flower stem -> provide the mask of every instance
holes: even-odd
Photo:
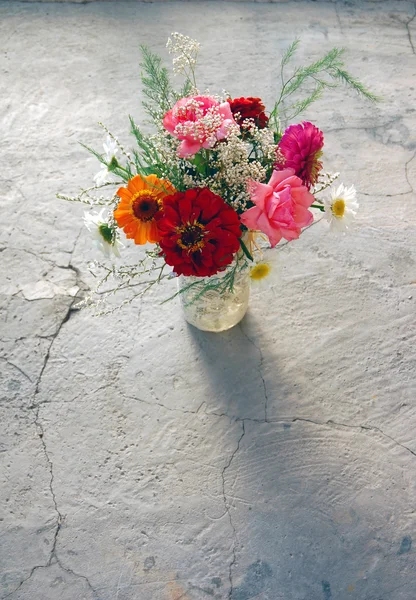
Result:
[[[246,256],[250,261],[254,262],[254,260],[247,247],[241,238],[240,237],[240,242],[241,248]]]

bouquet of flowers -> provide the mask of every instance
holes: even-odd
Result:
[[[220,312],[227,297],[239,306],[237,320],[245,313],[248,294],[238,301],[240,282],[261,279],[269,273],[270,265],[262,259],[265,243],[273,248],[283,239],[289,242],[298,238],[314,219],[313,209],[324,212],[331,229],[346,230],[355,217],[358,204],[354,187],[332,186],[338,175],[324,172],[322,161],[324,138],[322,131],[309,121],[282,126],[291,122],[323,94],[325,89],[344,84],[371,101],[378,99],[346,71],[342,60],[343,50],[335,48],[308,66],[295,68],[287,78],[284,73],[299,44],[298,40],[291,44],[281,60],[281,87],[279,96],[269,113],[259,97],[234,97],[226,91],[219,94],[198,90],[195,73],[200,44],[186,36],[174,32],[166,46],[173,57],[173,72],[183,78],[181,90],[177,91],[171,86],[168,72],[157,55],[142,45],[142,80],[145,99],[143,106],[154,129],[148,134],[130,117],[131,131],[138,145],[129,152],[102,123],[107,136],[103,153],[87,148],[102,164],[95,178],[95,186],[83,190],[75,197],[58,194],[59,198],[101,207],[100,212],[86,212],[83,220],[107,258],[119,257],[124,238],[139,246],[151,244],[141,251],[133,264],[93,262],[94,273],[101,272],[96,289],[82,303],[86,305],[100,305],[117,290],[134,290],[125,302],[138,297],[166,278],[179,277],[180,287],[172,297],[180,295],[188,307],[198,307],[214,297],[223,301],[214,308]],[[101,194],[107,188],[114,191],[107,197]],[[190,321],[198,326],[195,310]],[[299,92],[306,91],[305,97],[299,99]]]

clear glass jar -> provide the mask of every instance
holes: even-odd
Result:
[[[203,331],[220,332],[230,329],[241,321],[246,313],[248,307],[250,290],[250,270],[244,258],[238,257],[238,264],[235,260],[226,270],[210,277],[179,276],[178,283],[179,297],[181,301],[186,321],[192,325]],[[233,279],[232,290],[227,282],[232,274]],[[233,276],[232,269],[236,269]]]

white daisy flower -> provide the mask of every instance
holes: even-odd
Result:
[[[119,146],[118,148],[117,144],[113,138],[112,139],[110,135],[108,135],[104,144],[103,142],[103,146],[105,153],[105,155],[107,162],[111,162],[112,158],[116,156],[119,151]]]
[[[114,237],[112,229],[108,222],[108,212],[106,208],[104,208],[98,213],[92,214],[84,211],[84,224],[91,233],[96,246],[100,250],[104,253],[107,258],[109,258],[113,253],[116,257],[120,257],[119,249],[122,245],[118,239]]]
[[[116,157],[119,150],[116,142],[108,135],[105,142],[103,144],[105,158],[107,163],[111,163]],[[114,176],[112,172],[108,170],[108,168],[105,164],[101,164],[100,170],[94,177],[94,181],[96,186],[100,186],[106,183],[114,181]]]
[[[326,218],[330,225],[331,231],[345,231],[350,228],[355,218],[359,205],[356,199],[356,191],[353,185],[348,188],[342,184],[337,187],[330,190],[330,198],[324,199],[324,205]]]
[[[100,169],[93,178],[96,186],[98,187],[110,182],[114,181],[114,179],[113,174],[109,171],[108,170],[107,166],[103,164],[101,164]]]

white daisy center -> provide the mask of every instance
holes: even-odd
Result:
[[[331,209],[334,216],[338,218],[342,218],[344,216],[346,205],[344,199],[338,198],[333,203]]]
[[[107,244],[109,244],[113,245],[114,242],[113,237],[113,232],[109,225],[105,223],[99,223],[98,225],[98,229],[99,233],[103,239]]]

